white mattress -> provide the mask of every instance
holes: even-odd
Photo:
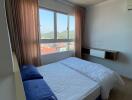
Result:
[[[79,59],[80,58],[71,57],[60,61],[58,62],[62,64],[63,64],[72,69],[77,71],[82,74],[88,77],[89,78],[90,78],[100,84],[101,88],[101,93],[102,99],[108,99],[110,91],[114,86],[119,85],[123,85],[124,83],[123,81],[117,73],[107,68],[102,65],[94,63]]]
[[[95,100],[95,98],[97,98],[100,94],[100,88],[98,84],[94,81],[83,75],[71,69],[60,63],[51,63],[53,64],[49,64],[44,66],[39,67],[38,70],[39,71],[42,76],[43,74],[44,79],[50,87],[56,96],[57,96],[58,100],[84,100],[82,99],[87,98],[87,100]]]

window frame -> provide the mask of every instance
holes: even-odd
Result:
[[[70,39],[69,37],[69,33],[70,29],[69,31],[70,27],[69,29],[70,24],[69,26],[70,22],[70,16],[73,16],[71,15],[70,15],[67,13],[62,12],[58,11],[43,7],[39,7],[39,9],[50,11],[54,13],[54,18],[53,16],[54,20],[54,34],[53,32],[54,36],[54,39],[41,39],[41,32],[39,32],[40,36],[40,44],[54,43],[62,43],[62,42],[66,43],[75,42],[75,39]],[[66,15],[68,17],[67,20],[67,31],[68,35],[67,33],[67,39],[57,39],[57,13]],[[73,50],[68,50],[64,52],[71,51],[75,51]],[[61,52],[56,52],[59,53]],[[38,20],[40,21],[40,19]],[[40,22],[39,23],[40,26]],[[51,54],[53,54],[52,52]]]

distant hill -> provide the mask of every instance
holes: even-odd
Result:
[[[53,33],[55,32],[48,32],[50,33],[48,33],[43,34],[42,32],[41,37],[41,39],[53,39],[54,38],[54,34]],[[58,36],[57,38],[60,39],[66,39],[68,35],[67,31],[63,31],[65,32],[58,33],[57,37]],[[74,31],[70,31],[69,33],[69,37],[70,39],[74,39],[75,37],[75,32]]]

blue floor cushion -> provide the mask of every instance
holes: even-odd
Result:
[[[41,76],[37,69],[34,65],[24,65],[20,67],[20,69],[22,80],[23,81],[37,79],[43,79],[43,78],[42,74]]]
[[[23,83],[26,96],[26,99],[29,100],[57,100],[56,96],[54,94],[47,84],[43,79],[35,79],[37,80],[32,80],[24,81]]]

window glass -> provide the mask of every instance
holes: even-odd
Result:
[[[43,40],[47,40],[45,41],[41,41],[40,45],[41,49],[41,53],[42,55],[46,55],[48,54],[60,52],[67,51],[74,51],[75,49],[74,41],[75,37],[75,16],[71,16],[61,13],[56,12],[49,10],[41,8],[39,10],[40,27],[40,39]],[[73,41],[71,40],[72,38],[73,40]],[[56,32],[57,30],[57,34]],[[56,43],[53,43],[54,42]]]
[[[68,43],[69,49],[70,50],[74,51],[75,49],[75,43],[74,42],[70,42]]]
[[[68,29],[67,31],[68,25],[68,16],[63,14],[57,13],[57,39],[67,39],[68,37]]]
[[[41,39],[54,39],[54,12],[47,10],[43,9],[39,9],[40,24],[40,33]]]
[[[66,51],[68,51],[70,47],[70,50],[74,50],[74,43],[64,42],[60,42],[62,43],[44,43],[40,45],[41,49],[41,53],[42,55],[54,53]]]
[[[75,39],[75,17],[73,16],[69,16],[69,39]]]

